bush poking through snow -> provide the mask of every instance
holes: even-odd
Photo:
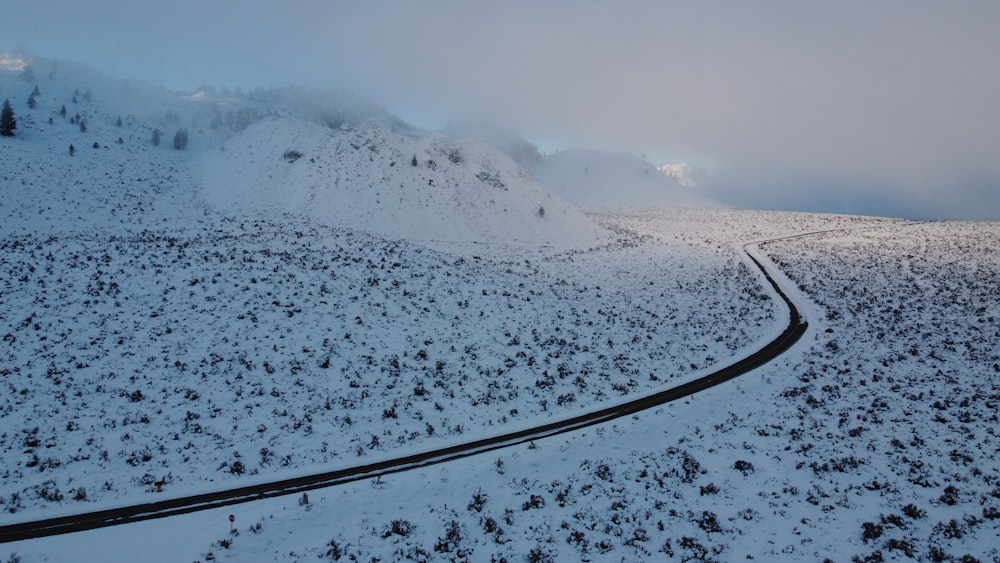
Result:
[[[343,555],[343,550],[340,545],[336,540],[330,540],[327,545],[328,547],[326,554],[328,557],[335,561],[339,561]]]
[[[434,551],[440,553],[451,553],[455,559],[464,559],[469,555],[462,546],[463,538],[461,527],[457,520],[450,520],[445,527],[445,532],[443,536],[438,538],[434,546]]]
[[[939,498],[939,501],[944,504],[949,506],[953,506],[957,504],[959,499],[959,490],[953,485],[948,485],[944,490],[942,494]]]
[[[482,512],[483,509],[488,499],[488,495],[482,492],[482,489],[479,489],[470,502],[467,507],[468,510],[478,512]]]
[[[882,536],[884,529],[882,525],[871,522],[864,522],[862,525],[862,538],[865,543],[879,539]]]
[[[397,519],[392,521],[388,529],[382,532],[382,538],[388,538],[395,535],[402,537],[406,537],[413,531],[414,527],[409,521]]]
[[[721,526],[715,513],[708,511],[703,511],[701,515],[694,520],[700,529],[708,533],[718,533],[723,531]]]

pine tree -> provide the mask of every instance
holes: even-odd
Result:
[[[182,150],[186,147],[188,140],[188,131],[184,128],[180,128],[176,133],[174,137],[173,142],[174,148],[178,150]]]
[[[27,104],[30,110],[31,109],[35,109],[37,105],[37,103],[34,94],[32,94],[28,99]]]
[[[62,105],[60,110],[59,113],[61,117],[65,118],[67,114],[67,111],[65,105]]]
[[[80,119],[79,122],[79,129],[81,133],[85,133],[87,130],[86,120]]]
[[[161,138],[161,131],[158,129],[154,129],[152,133],[152,136],[151,141],[154,147],[155,146],[159,146]]]
[[[8,99],[6,98],[0,111],[0,136],[14,137],[13,131],[18,127],[14,115],[13,109]]]
[[[72,143],[69,147],[69,152],[70,156],[74,156],[76,150],[73,144]]]

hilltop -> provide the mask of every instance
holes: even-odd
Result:
[[[165,214],[198,218],[197,208],[208,203],[224,214],[237,211],[263,217],[288,213],[304,214],[324,225],[360,230],[394,238],[585,245],[601,241],[607,234],[571,205],[549,192],[509,157],[484,141],[415,131],[380,109],[344,97],[286,91],[251,93],[240,98],[201,91],[188,97],[124,80],[108,78],[81,65],[38,60],[26,70],[0,72],[0,97],[13,99],[19,123],[17,137],[1,145],[9,187],[19,184],[28,189],[9,191],[6,203],[15,219],[3,228],[73,229],[95,222],[136,227]],[[135,210],[132,190],[143,187],[157,197]],[[182,129],[186,135],[183,150],[173,149],[174,136]],[[33,109],[26,102],[35,86],[41,90]],[[177,208],[177,197],[185,200],[186,214]],[[159,146],[153,144],[154,131],[159,131]]]
[[[205,155],[200,167],[210,201],[222,209],[238,209],[270,215],[287,213],[304,214],[323,224],[372,232],[391,238],[556,244],[588,244],[601,240],[607,234],[576,208],[552,194],[509,157],[484,141],[469,137],[454,139],[439,133],[411,136],[393,132],[373,120],[334,129],[288,117],[262,119],[223,144],[220,149]]]

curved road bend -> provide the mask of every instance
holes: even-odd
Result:
[[[765,364],[782,354],[800,339],[807,327],[798,310],[764,266],[746,250],[746,244],[744,250],[789,309],[788,327],[773,340],[749,356],[700,378],[635,400],[532,428],[380,462],[269,483],[74,515],[0,526],[0,544],[177,515],[262,499],[297,493],[400,472],[445,462],[579,429],[626,416],[680,399],[730,380]]]

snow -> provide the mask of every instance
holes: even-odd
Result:
[[[20,72],[27,68],[29,64],[29,58],[19,54],[4,52],[0,52],[0,71],[9,71]]]
[[[727,384],[629,418],[461,460],[322,490],[163,519],[3,545],[23,561],[390,560],[625,560],[674,559],[841,560],[859,557],[998,560],[999,469],[995,466],[1000,327],[1000,226],[996,223],[915,223],[880,218],[734,210],[654,192],[647,180],[617,182],[627,209],[611,209],[597,181],[605,171],[642,162],[564,150],[557,177],[594,176],[577,191],[554,196],[502,154],[480,141],[431,134],[409,137],[369,121],[333,131],[275,111],[242,130],[211,129],[212,105],[104,77],[75,65],[38,61],[39,108],[17,103],[18,137],[0,141],[0,387],[0,525],[239,486],[431,449],[570,416],[682,382],[745,355],[782,330],[786,314],[742,248],[779,268],[778,281],[800,306],[811,328],[783,358]],[[0,71],[0,98],[25,99],[33,87],[11,71]],[[183,125],[192,132],[187,151],[170,148],[170,132]],[[67,120],[79,110],[89,124],[85,134]],[[153,127],[165,131],[163,146],[149,145]],[[603,209],[582,213],[565,201]],[[481,181],[484,170],[505,188]]]
[[[472,138],[453,139],[437,134],[414,138],[392,132],[374,121],[335,130],[289,118],[261,120],[225,143],[219,151],[213,151],[203,164],[210,199],[222,208],[264,212],[265,217],[283,213],[306,214],[320,223],[370,232],[391,238],[431,240],[522,241],[549,244],[594,244],[605,234],[575,207],[552,195],[507,156],[486,143]]]
[[[659,171],[676,181],[682,186],[686,188],[698,188],[704,179],[710,175],[710,170],[688,163],[678,163],[676,164],[668,164],[658,167]]]
[[[621,153],[583,149],[570,149],[547,155],[536,165],[531,168],[532,174],[562,197],[585,208],[619,207],[660,208],[707,208],[726,207],[720,203],[681,187],[676,180],[662,173],[653,165],[637,157]]]

